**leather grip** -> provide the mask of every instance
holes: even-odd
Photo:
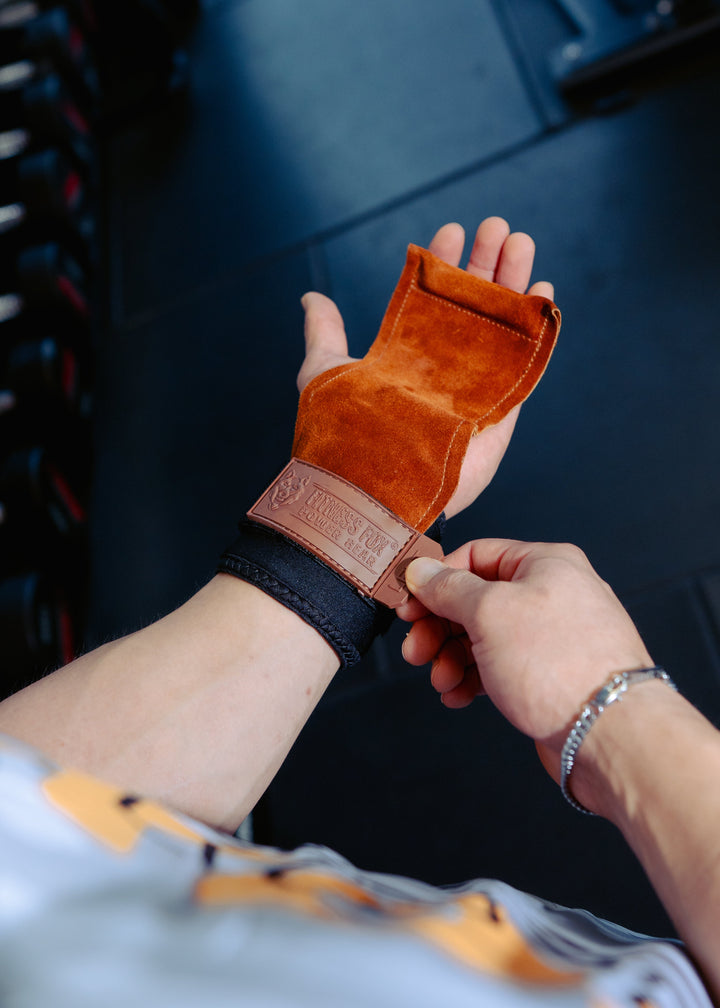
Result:
[[[519,294],[444,263],[424,249],[410,245],[405,266],[376,339],[365,358],[324,372],[308,384],[301,394],[292,455],[297,459],[325,469],[362,489],[413,528],[425,531],[445,508],[456,487],[471,436],[497,422],[530,394],[542,375],[553,348],[560,325],[560,312],[549,299]]]

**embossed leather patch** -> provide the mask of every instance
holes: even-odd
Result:
[[[397,607],[410,597],[404,581],[404,571],[411,560],[418,556],[430,556],[441,560],[443,554],[440,545],[411,527],[374,499],[349,482],[314,465],[293,458],[248,512],[249,518],[279,531],[308,549],[366,595],[391,608]]]

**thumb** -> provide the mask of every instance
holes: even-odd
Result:
[[[413,595],[433,614],[460,624],[467,630],[477,611],[478,596],[484,585],[483,579],[468,571],[456,569],[434,559],[421,557],[414,560],[408,565],[405,576],[407,586]]]
[[[298,377],[298,386],[301,391],[312,378],[329,368],[348,361],[348,348],[343,319],[335,303],[329,298],[317,292],[308,292],[300,299],[305,312],[305,343],[306,355]]]

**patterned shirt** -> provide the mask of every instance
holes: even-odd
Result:
[[[559,1008],[584,1005],[671,1008],[711,1008],[711,1002],[680,946],[669,942],[645,938],[580,911],[563,909],[491,880],[442,889],[402,878],[361,871],[325,847],[305,846],[289,854],[244,842],[89,776],[60,767],[12,739],[0,735],[0,1005],[4,1008],[95,1008],[224,1006],[361,1008],[436,1008],[439,1004],[462,1008]]]

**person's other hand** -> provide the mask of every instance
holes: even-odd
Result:
[[[487,694],[498,709],[515,727],[535,740],[543,763],[555,780],[559,779],[559,756],[570,725],[584,703],[614,674],[654,664],[632,621],[608,585],[598,576],[580,549],[571,545],[525,543],[502,540],[478,540],[460,547],[442,563],[424,558],[413,561],[406,571],[406,582],[414,597],[397,611],[400,617],[414,623],[403,645],[403,656],[412,666],[432,662],[431,682],[448,708],[465,707],[479,694]]]
[[[533,239],[525,233],[511,233],[508,224],[501,218],[491,217],[484,220],[478,228],[467,266],[469,273],[521,293],[525,293],[531,276],[535,250]],[[310,292],[304,296],[306,356],[299,372],[297,381],[300,392],[315,377],[328,369],[356,360],[348,356],[348,346],[342,317],[334,302],[320,293]],[[445,510],[446,517],[451,517],[470,505],[490,482],[508,446],[519,411],[519,405],[496,425],[483,430],[472,439],[462,467],[458,486]],[[466,240],[464,230],[459,224],[451,223],[440,228],[430,243],[429,251],[450,265],[459,266]],[[538,281],[526,293],[553,299],[554,294],[552,284]]]

